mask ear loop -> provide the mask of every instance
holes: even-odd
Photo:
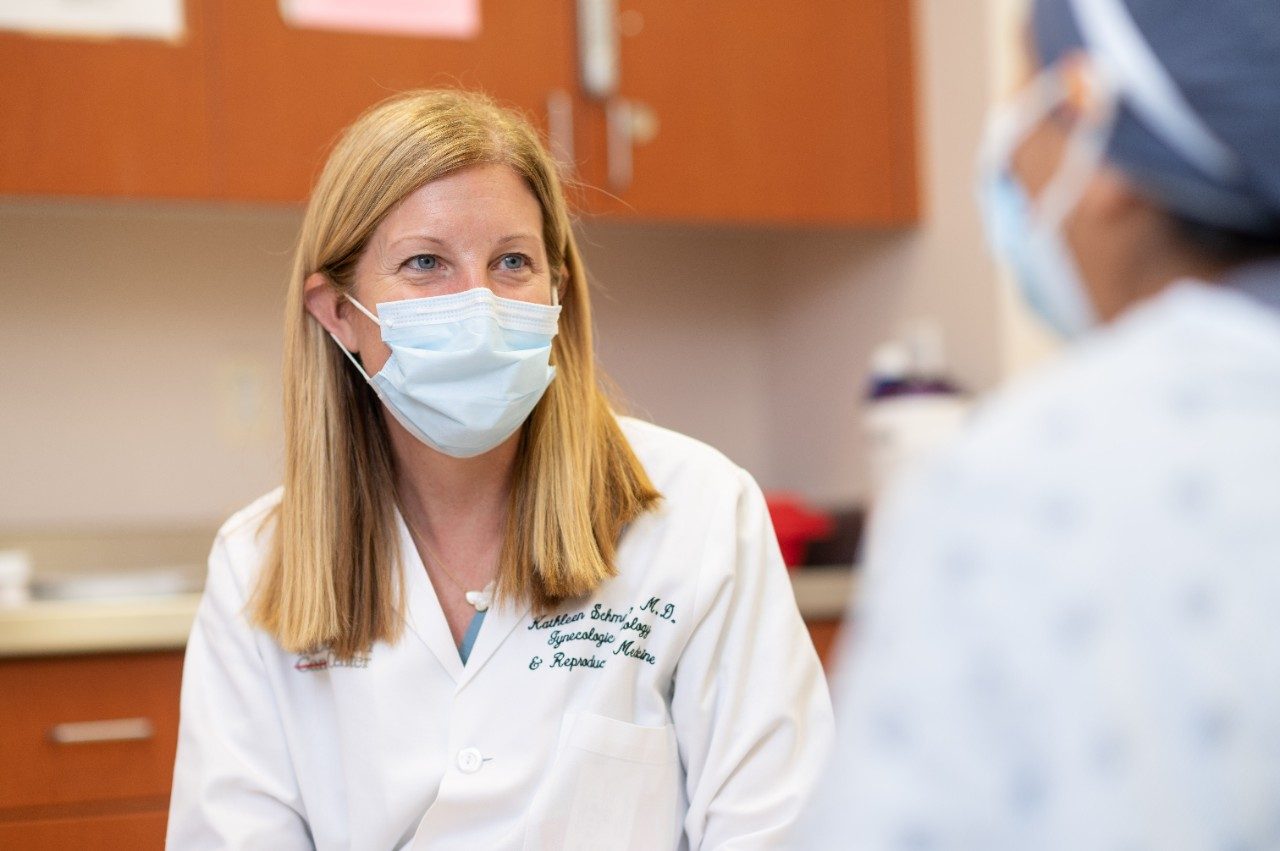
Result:
[[[372,380],[359,361],[332,332],[328,332],[330,336],[367,382],[373,384]],[[348,294],[343,294],[344,298],[375,323],[381,327],[382,324],[379,319],[359,302]]]
[[[1051,112],[1051,105],[1065,97],[1066,90],[1059,76],[1047,70],[1041,72],[1023,89],[1015,94],[1010,100],[993,111],[980,148],[979,158],[982,172],[1003,171],[1035,127]]]
[[[382,323],[376,314],[371,312],[358,301],[348,294],[343,294],[343,297],[378,326],[381,327]]]
[[[1072,132],[1067,142],[1062,161],[1035,204],[1037,216],[1044,227],[1056,228],[1061,226],[1080,200],[1089,179],[1103,162],[1118,112],[1118,90],[1102,65],[1091,64],[1080,69],[1090,87],[1088,99],[1083,108],[1080,123]],[[1069,99],[1074,88],[1069,81],[1064,90]],[[1061,69],[1057,73],[1078,73],[1076,68]]]

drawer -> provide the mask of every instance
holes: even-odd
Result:
[[[146,798],[163,799],[169,794],[176,744],[182,653],[166,653],[114,654],[0,660],[0,766],[0,817],[23,817],[13,809]]]
[[[93,849],[99,851],[156,851],[163,849],[167,815],[162,809],[148,812],[8,822],[0,821],[0,848],[28,851],[64,851],[68,849]]]

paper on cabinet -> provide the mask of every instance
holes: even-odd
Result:
[[[22,2],[0,2],[0,30],[15,30],[39,34],[96,38],[111,37],[136,37],[176,41],[184,34],[184,17],[183,0],[22,0]]]
[[[475,37],[480,31],[479,0],[280,0],[281,13],[286,22],[294,26],[325,29],[372,32],[395,35],[464,39]]]

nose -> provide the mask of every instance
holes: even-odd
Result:
[[[482,261],[469,261],[459,266],[457,274],[450,283],[447,294],[452,294],[482,287],[494,289],[494,283],[491,272],[487,264]]]

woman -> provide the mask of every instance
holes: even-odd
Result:
[[[360,117],[337,144],[311,197],[289,286],[285,352],[285,485],[230,519],[214,543],[206,592],[188,646],[169,836],[171,848],[490,849],[779,847],[815,776],[832,724],[822,672],[794,604],[759,491],[747,474],[702,444],[638,421],[616,418],[597,387],[587,285],[553,163],[526,122],[476,95],[418,91],[393,98]]]
[[[966,435],[887,503],[876,525],[858,631],[850,637],[838,698],[841,740],[802,847],[829,849],[1064,849],[1259,849],[1280,847],[1280,463],[1280,17],[1274,0],[1036,0],[1031,35],[1040,72],[991,125],[984,179],[995,244],[1040,315],[1078,341],[1050,371],[991,404]]]

